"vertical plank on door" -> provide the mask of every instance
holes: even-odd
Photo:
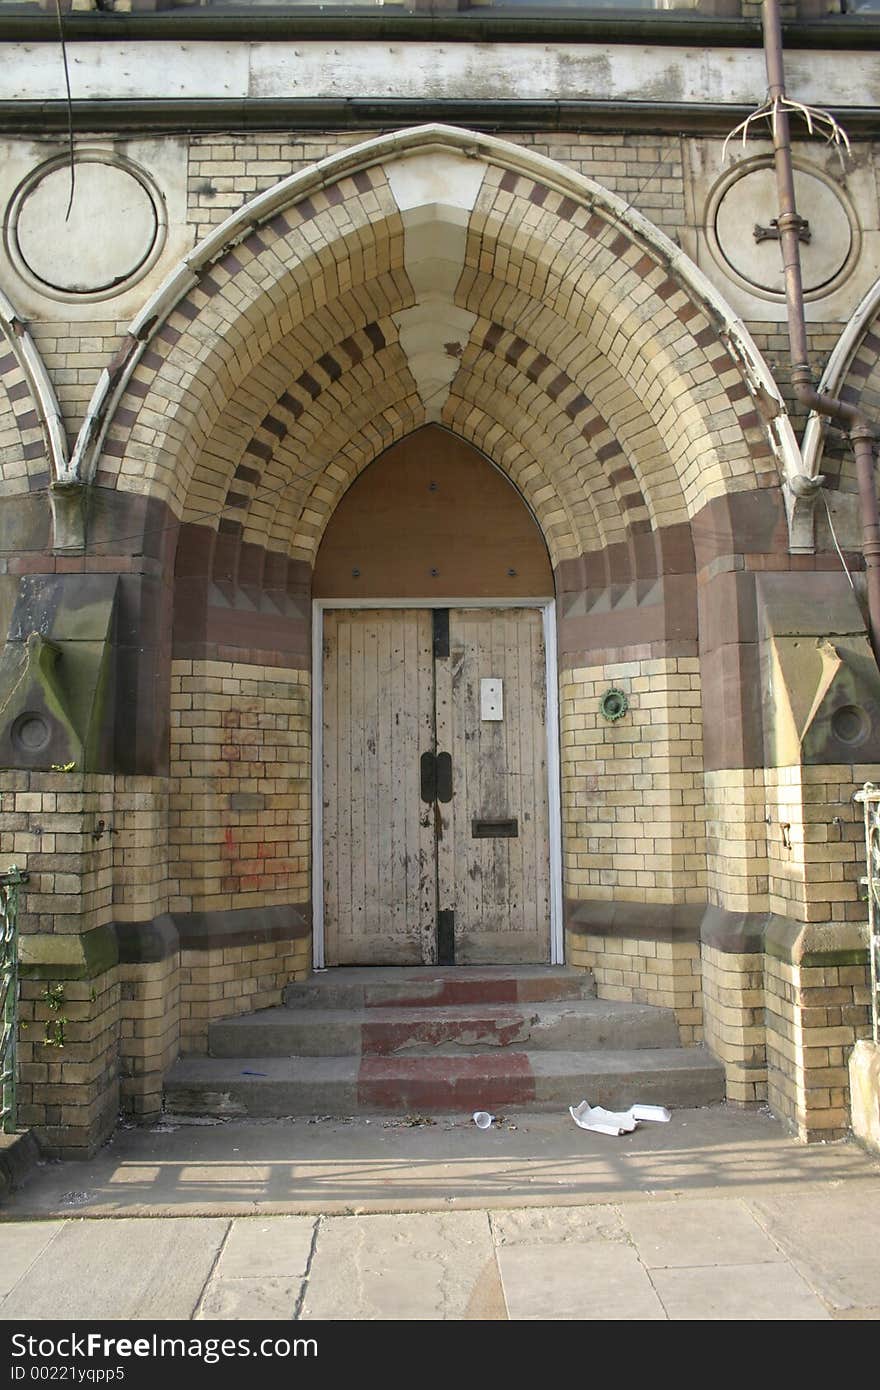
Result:
[[[338,849],[341,838],[338,807],[339,781],[337,738],[337,685],[339,666],[339,625],[335,623],[323,624],[323,695],[321,741],[323,762],[322,785],[323,794],[322,823],[326,827],[327,816],[331,814],[337,817],[334,835],[323,834],[323,890],[325,897],[331,884],[335,886],[338,895],[338,881],[341,870],[338,860]],[[336,933],[338,929],[338,911],[335,911],[331,922],[324,917],[325,953],[334,956]]]
[[[422,963],[425,942],[433,933],[435,901],[433,827],[421,813],[419,797],[419,756],[429,745],[432,712],[431,614],[413,610],[325,611],[324,827],[325,883],[325,934],[328,964]]]
[[[365,734],[364,723],[371,711],[366,697],[364,673],[364,628],[371,615],[364,613],[360,615],[353,614],[349,620],[351,643],[350,689],[348,693],[349,727],[348,749],[349,759],[349,792],[351,804],[351,898],[349,906],[351,917],[351,939],[361,939],[367,928],[366,916],[367,906],[365,890],[366,802],[364,767]],[[341,689],[339,713],[343,714]]]
[[[452,766],[452,801],[429,808],[436,835],[436,903],[439,912],[453,911],[456,915],[456,927],[462,911],[462,898],[467,896],[469,882],[458,874],[455,861],[456,845],[456,809],[467,804],[464,785],[465,765],[453,755]],[[436,658],[434,662],[434,715],[437,752],[452,753],[456,745],[455,716],[458,700],[455,692],[461,675],[461,666],[450,644],[450,656]]]
[[[451,806],[442,808],[444,838],[438,850],[439,899],[456,911],[456,960],[465,963],[539,962],[549,960],[549,833],[544,686],[545,676],[542,619],[538,610],[452,610],[450,617],[450,659],[437,662],[438,747],[448,747],[453,759],[454,796]],[[504,690],[504,720],[484,722],[480,717],[480,680],[488,676],[501,677]],[[517,839],[475,839],[472,834],[473,819],[512,819],[518,820]],[[444,709],[444,692],[450,705]]]
[[[519,659],[524,644],[523,637],[527,643],[531,627],[519,623],[519,614],[515,611],[506,614],[504,638],[505,651],[517,652],[515,676],[510,693],[510,718],[505,720],[507,765],[512,785],[518,787],[517,814],[521,829],[517,838],[499,842],[506,846],[508,858],[508,882],[512,913],[528,915],[524,908],[528,898],[527,886],[529,865],[534,859],[533,837],[527,831],[530,822],[524,812],[524,805],[528,792],[523,781],[522,735],[523,727],[531,725],[532,713],[529,702],[523,698],[522,685],[523,673]],[[532,772],[529,766],[527,776]]]
[[[420,926],[422,964],[434,964],[437,958],[437,895],[436,832],[434,805],[421,801],[420,780],[410,782],[419,827],[417,869],[417,909]],[[423,622],[417,626],[418,656],[415,669],[418,674],[417,706],[419,715],[414,756],[419,761],[422,751],[435,751],[435,696],[433,650],[433,624],[431,612],[423,613]]]

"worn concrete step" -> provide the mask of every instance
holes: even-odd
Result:
[[[377,1007],[362,1009],[272,1008],[212,1024],[209,1035],[209,1052],[213,1057],[391,1055],[459,1055],[503,1048],[562,1051],[677,1047],[680,1038],[672,1011],[643,1004],[580,998],[523,1005],[424,1005],[419,1008]]]
[[[315,973],[306,981],[291,983],[285,988],[283,997],[286,1005],[297,1008],[351,1009],[486,1004],[532,1003],[593,997],[596,991],[592,973],[561,966],[447,967],[339,967]]]
[[[610,1108],[624,1108],[635,1102],[658,1103],[672,1108],[702,1106],[723,1098],[723,1070],[703,1049],[663,1049],[582,1052],[501,1050],[460,1056],[261,1058],[248,1059],[192,1058],[178,1060],[166,1080],[166,1110],[182,1114],[212,1116],[346,1115],[363,1112],[404,1113],[411,1111],[466,1114],[476,1109],[564,1109],[585,1099]]]

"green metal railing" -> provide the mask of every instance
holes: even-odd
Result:
[[[880,788],[871,783],[866,783],[860,792],[856,793],[855,800],[862,804],[864,812],[867,876],[861,881],[867,886],[869,926],[869,949],[871,973],[871,992],[873,1041],[880,1044]]]
[[[0,1118],[3,1133],[13,1132],[16,1127],[17,1040],[18,1030],[18,957],[17,916],[20,885],[27,881],[28,875],[13,864],[6,872],[0,875],[0,1011],[2,1015],[2,1031],[0,1035],[0,1097]]]

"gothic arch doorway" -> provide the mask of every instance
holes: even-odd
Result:
[[[545,962],[562,958],[559,916],[558,769],[552,572],[541,532],[516,490],[478,451],[446,430],[429,425],[390,449],[359,477],[339,503],[318,551],[314,580],[315,616],[315,824],[316,954],[329,965]]]

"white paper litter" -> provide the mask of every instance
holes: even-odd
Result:
[[[631,1106],[629,1112],[636,1121],[667,1122],[671,1120],[671,1113],[666,1107],[655,1105],[636,1104]]]
[[[623,1134],[634,1131],[641,1121],[666,1122],[670,1120],[671,1114],[665,1107],[653,1105],[634,1105],[624,1112],[612,1112],[600,1107],[591,1107],[585,1099],[577,1107],[569,1107],[569,1111],[576,1124],[583,1129],[618,1137]]]

